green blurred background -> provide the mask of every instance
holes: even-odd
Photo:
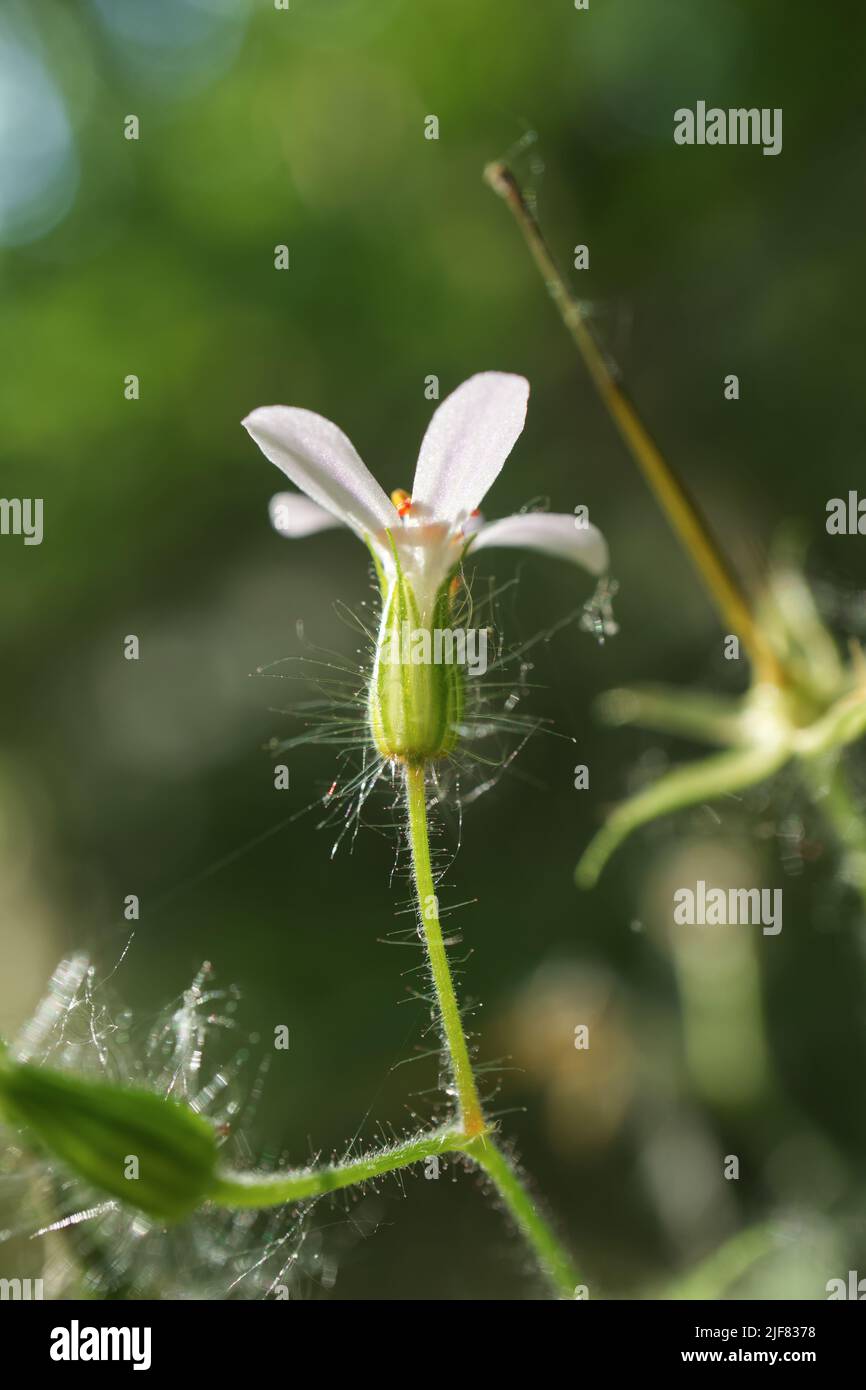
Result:
[[[484,508],[496,517],[542,497],[562,512],[584,502],[610,541],[620,635],[600,646],[574,623],[532,650],[534,689],[520,705],[577,742],[537,735],[494,790],[465,808],[461,847],[442,891],[468,952],[463,971],[497,1108],[594,1288],[642,1295],[754,1221],[778,1218],[789,1238],[740,1290],[821,1298],[827,1279],[866,1264],[863,919],[835,875],[833,853],[793,785],[657,825],[624,848],[592,895],[578,896],[571,870],[602,814],[646,770],[693,750],[644,735],[600,730],[591,703],[608,686],[643,679],[744,688],[745,668],[724,660],[717,621],[594,395],[506,211],[480,181],[483,164],[510,151],[563,265],[587,242],[592,268],[572,276],[652,429],[692,485],[745,574],[755,574],[778,527],[799,519],[826,610],[841,632],[865,631],[863,541],[825,535],[825,504],[863,478],[863,20],[852,8],[707,0],[593,0],[587,13],[565,0],[292,0],[289,12],[237,0],[33,0],[0,10],[0,189],[2,494],[45,498],[45,543],[0,539],[3,674],[0,758],[0,1029],[12,1034],[34,1007],[58,958],[84,947],[108,975],[128,942],[123,897],[141,895],[141,921],[111,987],[147,1023],[181,993],[203,960],[243,993],[237,1024],[266,1053],[275,1024],[289,1025],[292,1048],[272,1062],[250,1140],[254,1151],[296,1160],[435,1112],[433,1063],[394,1067],[421,1046],[426,1011],[407,996],[415,957],[382,941],[406,923],[406,881],[389,882],[397,831],[384,798],[349,855],[309,814],[288,822],[337,775],[333,748],[293,752],[290,791],[275,791],[267,740],[299,730],[284,710],[303,692],[252,673],[310,643],[354,659],[359,639],[336,608],[369,598],[367,556],[339,532],[292,545],[269,530],[266,502],[282,481],[239,428],[242,415],[261,403],[299,404],[337,420],[385,487],[408,486],[430,409],[423,380],[436,373],[442,396],[475,370],[522,371],[533,385],[526,431]],[[341,1261],[334,1295],[347,1298],[523,1296],[539,1291],[504,1223],[470,1177],[450,1172],[362,1199],[372,1238],[347,1243],[343,1208],[322,1218]],[[782,936],[671,950],[670,884],[728,879],[786,889]],[[506,641],[521,643],[580,607],[592,585],[557,562],[495,552],[478,560],[478,576],[520,577],[498,606]],[[673,110],[697,102],[784,108],[784,152],[674,146]],[[573,790],[574,763],[590,765],[590,791]],[[592,1026],[590,1052],[574,1051],[574,1026]],[[728,1153],[741,1156],[740,1182],[721,1177]],[[140,636],[141,661],[122,659],[127,633]],[[727,373],[740,375],[741,400],[722,399]],[[140,376],[140,400],[123,398],[127,373]],[[122,138],[126,115],[140,117],[140,140]],[[292,268],[274,270],[274,246],[285,243]],[[442,843],[456,845],[456,814],[447,814]],[[427,114],[440,119],[439,141],[424,140]]]

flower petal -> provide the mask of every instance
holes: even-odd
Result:
[[[515,515],[494,522],[482,528],[472,541],[472,552],[487,547],[519,547],[548,553],[580,565],[596,575],[604,573],[608,566],[608,549],[602,533],[590,523],[579,527],[575,515],[535,512]]]
[[[435,411],[421,445],[412,492],[412,506],[424,510],[434,519],[454,522],[476,509],[498,475],[524,425],[530,384],[522,377],[498,372],[476,374],[458,387]]]
[[[343,524],[335,515],[321,507],[301,493],[281,492],[271,498],[269,504],[269,513],[272,525],[280,534],[290,538],[302,538]]]
[[[310,498],[361,535],[374,535],[384,527],[396,525],[396,509],[361,460],[350,441],[336,425],[315,413],[299,408],[272,406],[254,410],[242,423],[267,458],[274,463]]]

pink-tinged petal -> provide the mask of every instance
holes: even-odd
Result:
[[[472,541],[471,552],[490,547],[518,547],[550,554],[582,566],[595,575],[603,574],[608,566],[608,549],[602,533],[591,524],[579,525],[575,515],[535,512],[514,515],[484,526]]]
[[[315,413],[299,408],[272,406],[255,409],[242,423],[267,458],[276,465],[311,499],[361,535],[376,535],[382,528],[397,525],[396,509],[363,463],[350,441],[336,425]]]
[[[475,510],[497,477],[522,430],[525,421],[529,384],[522,376],[489,371],[473,376],[456,389],[435,411],[421,445],[412,492],[412,506],[435,519],[453,522],[458,521]]]
[[[301,493],[280,492],[272,497],[269,504],[269,513],[272,525],[280,534],[292,539],[304,537],[345,524],[339,519]]]

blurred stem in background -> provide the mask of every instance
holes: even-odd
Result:
[[[783,676],[777,658],[760,627],[756,623],[750,604],[696,504],[659,450],[594,336],[581,307],[567,287],[538,224],[511,170],[502,162],[494,162],[486,167],[485,179],[512,211],[561,317],[578,348],[602,400],[654,494],[705,583],[721,615],[747,647],[759,678],[781,683]]]
[[[866,734],[866,659],[854,643],[849,666],[843,665],[819,617],[807,585],[790,564],[769,577],[760,604],[751,605],[694,501],[654,442],[587,323],[582,308],[565,283],[535,217],[510,169],[500,161],[487,166],[484,179],[509,207],[597,389],[631,453],[706,586],[724,623],[741,639],[753,665],[753,682],[743,700],[719,701],[687,691],[617,692],[606,704],[615,721],[670,729],[725,749],[705,760],[677,767],[614,810],[577,865],[577,884],[591,888],[611,854],[632,831],[660,816],[738,792],[766,780],[794,760],[811,800],[817,805],[842,852],[842,872],[866,908],[866,822],[849,789],[840,751]]]
[[[683,1013],[682,1026],[687,1065],[698,1093],[720,1110],[756,1107],[773,1093],[773,1082],[765,1032],[759,957],[754,939],[748,932],[716,933],[709,947],[704,937],[671,931],[669,939]]]
[[[750,1227],[738,1233],[687,1274],[661,1289],[658,1296],[666,1300],[713,1301],[718,1299],[757,1263],[773,1251],[778,1242],[778,1235],[768,1223]]]

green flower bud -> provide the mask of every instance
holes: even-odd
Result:
[[[88,1182],[161,1221],[172,1222],[189,1214],[206,1199],[214,1187],[217,1147],[212,1125],[185,1105],[146,1091],[93,1082],[28,1064],[17,1064],[0,1057],[0,1110],[9,1122],[24,1125],[43,1147]]]
[[[384,597],[383,613],[369,693],[369,723],[374,742],[383,758],[416,764],[448,755],[457,742],[457,725],[463,710],[464,676],[450,649],[442,660],[442,633],[448,629],[450,614],[449,583],[442,584],[432,606],[432,619],[423,618],[412,585],[400,572]]]

